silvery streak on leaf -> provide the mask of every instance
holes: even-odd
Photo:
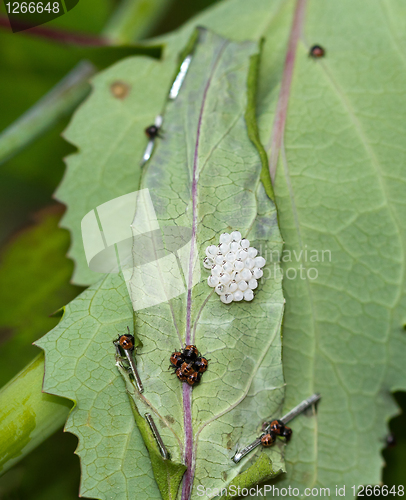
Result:
[[[298,415],[320,400],[321,396],[320,394],[315,394],[303,401],[280,419],[279,420],[286,424]],[[269,432],[269,423],[264,429],[263,434],[248,446],[241,450],[236,452],[232,459],[236,463],[261,444],[261,436]]]
[[[145,166],[144,165],[151,157],[154,147],[155,142],[155,138],[151,138],[148,142],[141,161],[141,166]],[[161,115],[157,115],[154,124],[159,130],[162,125],[162,123],[163,119]]]
[[[163,459],[165,460],[169,459],[169,454],[165,446],[161,437],[154,421],[151,415],[152,414],[147,413],[146,412],[145,417],[148,423],[156,441],[160,452]]]
[[[169,93],[169,99],[174,100],[178,95],[181,87],[189,67],[192,57],[191,55],[188,55],[184,60],[181,65],[180,70],[176,77],[174,82],[173,83]]]

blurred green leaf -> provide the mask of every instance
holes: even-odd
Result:
[[[406,457],[406,428],[405,424],[406,410],[406,392],[399,392],[395,394],[396,401],[400,407],[402,414],[391,420],[390,425],[391,437],[395,442],[382,453],[386,464],[383,471],[383,483],[389,485],[404,485]]]
[[[44,373],[44,355],[40,354],[0,391],[0,473],[4,473],[62,426],[72,406],[72,402],[66,399],[42,393],[42,385]]]
[[[2,101],[2,112],[0,116],[0,132],[15,121],[58,83],[81,59],[86,58],[95,63],[97,67],[103,68],[124,57],[137,53],[147,53],[154,57],[159,57],[160,53],[159,48],[149,47],[77,47],[73,45],[64,45],[52,40],[33,36],[27,32],[12,33],[0,29],[0,93]],[[26,220],[28,212],[35,210],[48,203],[55,188],[62,176],[63,170],[62,157],[73,150],[58,137],[67,123],[63,121],[38,141],[28,150],[9,160],[2,166],[0,174],[0,194],[2,214],[11,213],[12,217],[6,216],[0,225],[0,243]],[[87,27],[85,32],[101,30],[111,9],[111,0],[87,0],[81,2],[67,14],[47,24],[48,27],[78,30]],[[74,20],[80,17],[79,24]]]
[[[65,433],[61,429],[39,446],[0,478],[0,500],[78,500],[80,475],[80,468],[79,459],[74,453],[77,443],[77,439],[73,434]]]
[[[28,363],[40,351],[30,344],[45,332],[56,325],[59,320],[48,316],[56,310],[62,307],[80,292],[80,288],[69,284],[73,265],[65,256],[70,237],[66,231],[57,227],[62,211],[62,207],[54,206],[37,214],[35,224],[22,231],[9,242],[0,255],[0,321],[0,388]]]

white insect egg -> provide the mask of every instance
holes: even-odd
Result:
[[[255,279],[258,279],[262,277],[263,276],[263,272],[260,268],[254,267],[252,270],[252,274]]]
[[[233,241],[230,244],[230,251],[237,253],[240,249],[241,247],[239,242]]]
[[[223,265],[224,261],[224,256],[222,254],[218,254],[214,259],[214,262],[218,265]]]
[[[207,278],[208,285],[211,287],[215,287],[219,282],[218,278],[211,275]]]
[[[246,268],[251,270],[252,269],[255,267],[255,263],[254,259],[252,259],[248,257],[245,261],[244,263],[245,267]]]
[[[206,255],[209,257],[213,258],[218,252],[218,248],[214,245],[210,245],[206,250]]]
[[[255,266],[261,268],[265,266],[266,262],[266,261],[263,257],[259,256],[255,258]]]
[[[233,293],[233,300],[235,301],[239,301],[243,300],[244,296],[243,292],[239,290],[238,290]]]
[[[221,265],[217,265],[217,263],[212,269],[211,271],[212,275],[218,277],[223,271],[223,269]]]
[[[228,290],[230,293],[234,293],[238,288],[238,286],[236,282],[232,281],[233,282],[230,282],[228,286]]]
[[[252,290],[251,289],[247,289],[244,293],[244,299],[245,301],[249,301],[253,300],[254,296],[254,294]]]
[[[252,278],[253,279],[250,279],[248,283],[248,287],[252,290],[256,289],[258,287],[258,283],[256,279]]]
[[[220,243],[223,244],[223,243],[227,244],[231,242],[232,238],[230,234],[225,232],[220,235]]]
[[[237,259],[234,263],[234,267],[236,271],[241,271],[245,268],[244,263],[241,259]]]
[[[237,258],[243,261],[248,257],[248,252],[244,249],[240,249],[237,254]]]
[[[219,245],[219,251],[224,255],[229,251],[230,247],[231,246],[227,243],[223,243]]]
[[[203,266],[207,269],[211,269],[214,263],[212,259],[208,257],[205,257],[203,261]]]
[[[258,252],[258,250],[257,249],[253,247],[249,247],[248,250],[248,256],[253,259],[257,256]]]
[[[234,269],[233,263],[229,262],[226,262],[223,266],[223,271],[230,274],[231,273],[235,270]]]
[[[226,293],[226,286],[223,284],[220,283],[216,285],[214,289],[215,291],[218,295],[222,295],[222,294]]]
[[[225,257],[225,260],[228,262],[232,263],[236,260],[236,256],[235,253],[231,252],[228,252]]]
[[[243,280],[247,281],[252,278],[252,274],[250,270],[245,268],[238,274],[240,274]]]
[[[235,277],[237,273],[235,272],[237,271],[231,271],[233,272],[229,273],[230,277],[230,280],[233,281],[235,280]]]
[[[234,231],[231,233],[231,237],[232,241],[236,241],[237,242],[241,241],[241,239],[242,237],[240,232],[238,231]]]
[[[245,239],[242,239],[241,242],[241,247],[245,249],[248,249],[250,245],[250,244],[249,240]]]
[[[221,273],[219,277],[220,283],[224,284],[224,285],[228,284],[231,280],[231,278],[229,274],[227,273]]]
[[[248,285],[246,281],[245,280],[241,280],[238,284],[238,286],[239,290],[244,291],[247,289],[248,289]]]
[[[237,272],[234,277],[234,281],[237,283],[238,283],[243,279],[241,275],[241,273]]]
[[[224,303],[226,304],[230,304],[233,300],[233,295],[228,293],[225,294],[220,296],[220,300]]]

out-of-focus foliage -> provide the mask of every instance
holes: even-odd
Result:
[[[60,430],[17,465],[5,473],[0,479],[0,500],[76,500],[78,496],[80,474],[79,459],[74,453],[77,443],[76,437],[69,433],[65,433]]]
[[[12,33],[4,28],[0,30],[0,94],[1,98],[0,131],[7,127],[63,78],[79,62],[80,56],[66,45],[32,36],[29,32]],[[62,158],[74,150],[59,136],[66,125],[66,121],[56,127],[21,154],[2,165],[0,171],[0,241],[4,241],[5,237],[27,221],[27,213],[48,204],[54,190],[62,176],[64,168]],[[63,26],[64,29],[81,30],[91,33],[98,33],[107,21],[112,8],[112,0],[86,0],[79,3],[77,7],[65,15],[47,24],[47,27]]]
[[[37,348],[31,345],[33,341],[58,323],[59,318],[49,317],[54,311],[62,307],[79,293],[81,289],[68,283],[74,266],[65,256],[69,241],[69,235],[67,231],[57,227],[63,208],[56,205],[36,215],[36,223],[18,234],[3,249],[0,255],[0,331],[0,388],[17,373],[39,352]]]

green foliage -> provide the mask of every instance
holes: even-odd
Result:
[[[25,32],[14,34],[3,28],[0,32],[0,92],[2,103],[0,118],[0,131],[6,128],[63,78],[77,63],[81,55],[71,50],[70,46],[64,46],[51,40],[45,40],[31,36]],[[72,150],[59,136],[66,125],[66,121],[55,128],[33,145],[31,149],[2,165],[0,172],[0,186],[1,214],[11,214],[0,219],[0,242],[27,221],[27,213],[50,203],[52,193],[63,175],[63,165],[62,158]],[[106,21],[112,7],[111,0],[82,0],[71,12],[49,23],[47,27],[56,27],[61,26],[65,29],[79,30],[83,28],[88,32],[98,32]]]
[[[284,390],[280,346],[280,327],[284,302],[279,280],[269,278],[261,284],[252,303],[234,303],[226,307],[207,285],[204,274],[189,293],[136,312],[136,333],[144,345],[137,350],[137,365],[146,390],[141,397],[134,392],[139,413],[152,412],[174,462],[182,462],[183,446],[193,447],[196,464],[194,486],[223,487],[252,464],[256,471],[244,475],[246,486],[284,470],[280,447],[256,451],[237,465],[232,465],[231,456],[238,442],[247,444],[257,436],[262,423],[260,419],[279,412]],[[262,165],[258,151],[249,139],[244,117],[247,105],[247,81],[251,56],[257,52],[257,45],[249,42],[237,44],[202,31],[191,66],[178,98],[166,106],[163,125],[164,135],[141,177],[141,188],[149,190],[160,227],[196,228],[195,270],[199,270],[207,245],[218,241],[220,233],[238,228],[256,247],[269,252],[282,250],[274,205],[267,196],[260,180]],[[46,350],[46,372],[44,391],[73,399],[76,403],[65,428],[78,436],[83,475],[80,494],[102,498],[114,487],[122,499],[132,492],[154,498],[160,495],[151,476],[145,473],[152,466],[133,417],[123,383],[115,365],[112,341],[132,323],[132,304],[122,275],[108,275],[67,306],[64,318],[56,328],[36,344]],[[171,65],[137,58],[126,60],[95,78],[95,91],[76,116],[67,136],[79,138],[79,154],[71,157],[68,175],[62,189],[71,198],[87,191],[87,205],[72,204],[68,216],[77,220],[101,202],[88,193],[95,181],[94,193],[112,197],[127,193],[135,183],[139,164],[127,151],[134,147],[134,122],[142,130],[142,115],[136,114],[136,102],[141,112],[155,89],[146,82]],[[185,340],[195,342],[210,360],[210,366],[200,385],[189,391],[167,371],[170,353]],[[111,82],[119,79],[132,89],[122,103],[111,95]],[[148,285],[135,281],[131,290],[135,297],[148,293]],[[184,417],[193,426],[193,442],[184,437]],[[182,407],[188,397],[192,398],[192,421]],[[112,145],[106,163],[95,158],[106,158],[106,142]],[[99,187],[106,177],[111,180],[104,191]],[[97,123],[104,125],[104,133],[95,128]],[[166,283],[152,284],[165,289]],[[269,460],[260,458],[266,452]],[[102,175],[94,175],[101,167]],[[112,132],[119,140],[111,139]]]
[[[2,336],[0,355],[0,387],[10,380],[19,371],[39,352],[37,348],[31,345],[36,339],[58,323],[59,319],[48,317],[56,310],[63,306],[77,295],[81,289],[68,283],[73,266],[64,256],[69,244],[69,236],[67,232],[57,227],[62,211],[60,207],[55,206],[37,214],[35,224],[21,232],[2,250],[0,269],[0,329]]]
[[[43,356],[41,353],[21,372],[0,391],[0,441],[2,445],[0,451],[0,472],[6,471],[58,429],[66,418],[71,407],[71,403],[67,400],[46,394],[41,392],[44,365]]]
[[[315,268],[318,279],[284,279],[287,307],[284,322],[284,373],[287,381],[286,406],[290,406],[306,393],[316,391],[323,394],[316,423],[299,420],[291,426],[302,439],[293,441],[287,452],[289,474],[283,483],[301,487],[316,484],[333,489],[336,485],[375,484],[380,481],[383,462],[380,452],[384,446],[388,419],[398,411],[390,391],[406,388],[404,315],[406,301],[404,271],[406,237],[404,221],[406,216],[403,189],[406,178],[402,151],[403,135],[396,124],[406,109],[404,57],[394,42],[397,33],[384,3],[355,4],[349,1],[330,3],[316,1],[309,3],[303,37],[298,47],[289,104],[284,142],[279,158],[274,188],[286,251],[303,251],[300,258],[283,264],[284,272],[289,268]],[[261,107],[270,97],[264,87],[259,102],[261,136],[264,143],[269,143],[270,131],[267,107]],[[327,49],[325,59],[315,60],[308,57],[309,48],[315,41]],[[319,252],[317,261],[310,260],[311,250]]]
[[[14,500],[19,499],[32,500],[77,500],[80,480],[80,469],[79,458],[74,453],[77,443],[77,438],[69,433],[64,433],[61,429],[45,441],[21,461],[0,477],[0,499],[5,500]]]

